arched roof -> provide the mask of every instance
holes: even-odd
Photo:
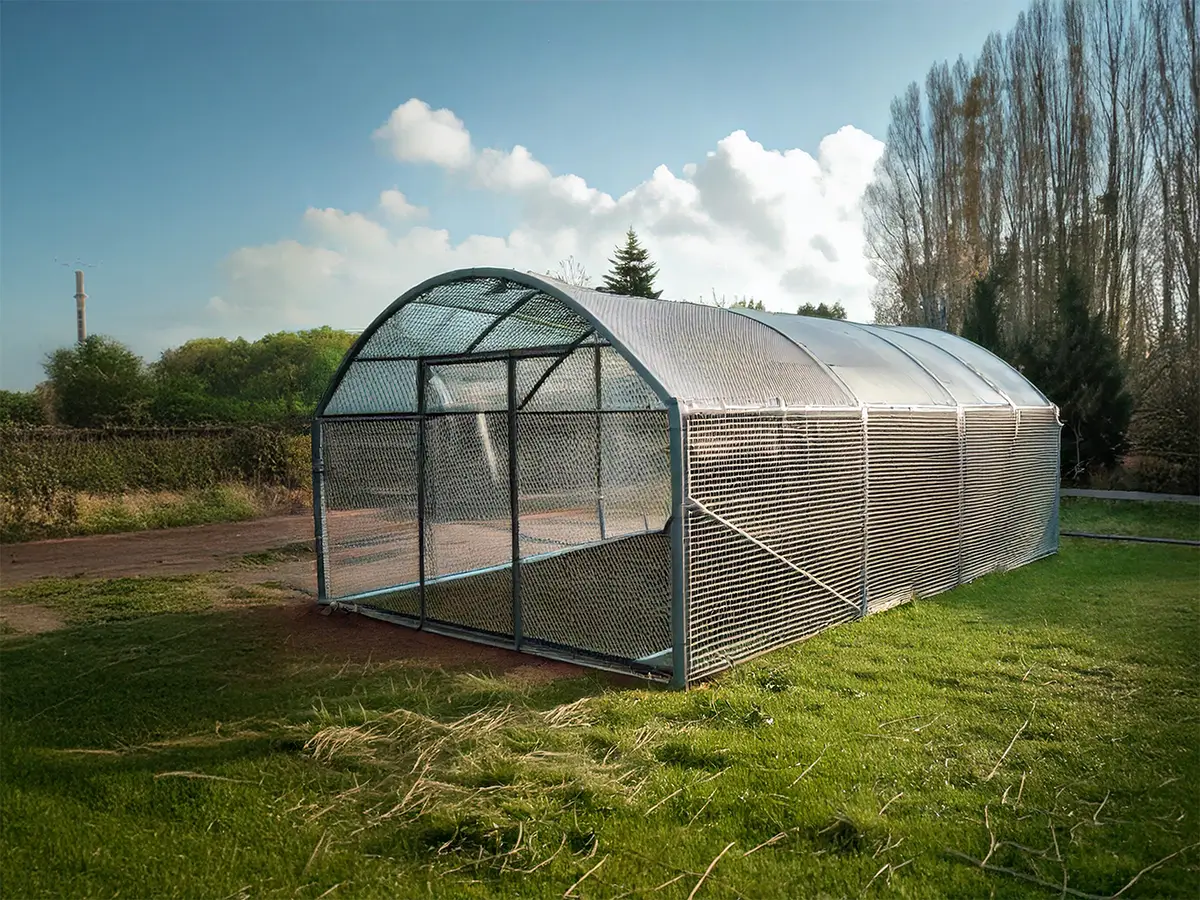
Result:
[[[881,327],[793,315],[619,296],[568,285],[549,277],[492,267],[452,271],[424,281],[397,299],[361,335],[343,361],[318,409],[318,416],[416,412],[418,358],[498,355],[549,348],[567,349],[596,341],[611,345],[662,401],[705,410],[770,408],[887,406],[945,407],[987,405],[1050,406],[1042,394],[1019,373],[987,351],[959,337],[930,329]]]

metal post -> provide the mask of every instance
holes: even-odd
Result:
[[[319,602],[328,599],[327,579],[328,575],[326,516],[324,493],[324,472],[322,426],[320,418],[314,418],[311,429],[312,487],[313,492],[314,546],[317,565],[317,597]]]
[[[965,550],[965,504],[966,500],[965,481],[965,463],[966,433],[965,412],[961,404],[956,404],[957,410],[958,464],[958,516],[957,565],[956,584],[963,584],[963,566]]]
[[[686,591],[688,576],[686,557],[685,524],[686,480],[686,440],[683,417],[677,401],[672,400],[668,407],[672,502],[672,512],[670,532],[671,546],[671,576],[672,596],[671,613],[673,686],[679,688],[687,687],[687,646]]]
[[[428,376],[427,365],[422,361],[418,361],[417,386],[418,423],[416,472],[419,581],[419,628],[424,628],[426,619],[426,475],[427,421],[426,399]]]
[[[870,484],[869,465],[869,419],[867,406],[863,405],[861,411],[863,463],[863,490],[862,513],[863,535],[861,576],[862,580],[861,616],[865,617],[869,613],[869,488]]]
[[[606,532],[602,475],[602,384],[601,361],[601,348],[597,344],[594,355],[594,379],[596,410],[595,435],[596,445],[595,463],[596,465],[595,480],[597,504],[597,513],[601,540],[606,539]]]
[[[517,419],[517,393],[516,358],[509,357],[507,369],[507,401],[510,517],[511,521],[512,585],[512,618],[514,649],[520,650],[523,642],[523,623],[522,619],[519,508],[518,436]]]

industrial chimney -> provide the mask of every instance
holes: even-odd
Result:
[[[84,274],[82,270],[76,270],[75,275],[76,289],[75,298],[77,306],[77,339],[79,344],[83,344],[86,339],[85,303],[87,296],[84,290]]]

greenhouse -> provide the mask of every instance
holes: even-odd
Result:
[[[467,269],[443,274],[412,288],[384,311],[351,348],[318,407],[312,431],[319,601],[404,625],[684,685],[834,625],[1038,559],[1058,550],[1059,422],[1056,408],[1019,373],[979,346],[948,333],[613,295],[510,269]]]

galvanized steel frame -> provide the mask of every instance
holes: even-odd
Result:
[[[855,605],[859,618],[870,613],[871,462],[871,413],[955,412],[957,442],[957,548],[954,583],[963,583],[964,571],[968,410],[997,409],[996,405],[976,407],[956,401],[950,388],[916,357],[875,328],[861,329],[903,354],[935,382],[950,402],[942,405],[867,404],[858,399],[840,376],[799,340],[758,319],[754,320],[784,336],[855,402],[850,405],[786,405],[694,407],[684,398],[674,397],[622,340],[564,289],[538,277],[504,269],[478,268],[451,272],[426,280],[398,298],[361,334],[340,365],[319,404],[313,425],[314,524],[320,602],[355,608],[368,615],[424,629],[604,668],[661,677],[656,671],[633,660],[618,660],[525,637],[522,619],[517,416],[538,413],[523,408],[557,366],[591,339],[595,344],[597,513],[604,542],[604,505],[599,474],[601,416],[620,411],[600,409],[600,348],[613,347],[663,404],[666,410],[670,461],[670,585],[671,684],[683,688],[693,679],[688,521],[690,505],[688,474],[691,445],[688,423],[693,414],[731,414],[759,420],[780,415],[856,412],[860,416],[862,467],[860,597]],[[429,580],[426,569],[426,423],[441,413],[429,412],[426,401],[428,366],[506,360],[509,473],[508,495],[511,519],[512,641],[426,618],[426,590]],[[329,541],[324,493],[325,473],[322,420],[361,420],[414,419],[418,421],[417,500],[420,612],[415,621],[406,615],[358,604],[355,597],[328,598]],[[359,356],[375,332],[397,312],[442,285],[470,279],[500,279],[529,289],[504,311],[476,310],[495,317],[462,353],[421,356]],[[329,413],[324,412],[352,364],[416,360],[418,409],[414,414]],[[503,322],[540,294],[551,298],[590,325],[590,329],[570,344],[478,352],[477,347]],[[981,371],[938,344],[906,331],[907,335],[958,362],[1004,399],[1014,419],[1013,450],[1020,435],[1020,406]],[[517,396],[516,367],[518,359],[558,356],[523,399]],[[1059,498],[1057,481],[1052,505],[1056,537]],[[1061,447],[1056,445],[1055,464],[1060,463]],[[402,588],[384,588],[372,595]]]

